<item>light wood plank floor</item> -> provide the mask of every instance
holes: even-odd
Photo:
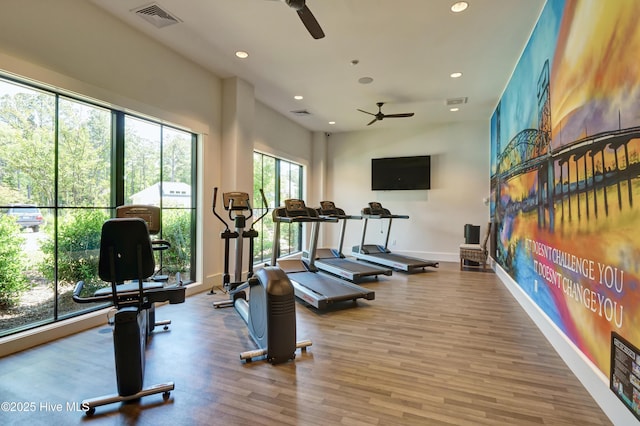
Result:
[[[202,293],[187,299],[184,304],[159,307],[157,317],[173,319],[170,332],[155,332],[147,351],[146,385],[174,380],[176,388],[166,403],[159,394],[143,398],[139,403],[98,407],[95,416],[87,419],[81,412],[67,411],[66,404],[116,391],[110,327],[98,327],[0,360],[0,401],[35,402],[39,408],[32,413],[0,412],[0,424],[59,425],[85,424],[100,425],[444,425],[610,425],[611,423],[492,272],[458,271],[458,263],[441,263],[441,268],[410,275],[398,273],[364,285],[376,291],[376,300],[347,304],[327,312],[317,312],[297,302],[298,339],[311,339],[314,345],[291,362],[275,366],[259,361],[247,364],[240,362],[239,353],[254,348],[243,322],[233,309],[213,309],[211,303],[225,296]],[[62,404],[63,412],[48,411],[45,404]]]

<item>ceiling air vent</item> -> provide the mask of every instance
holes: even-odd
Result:
[[[304,110],[295,110],[290,112],[295,115],[300,117],[309,116],[311,115],[309,111],[302,109]]]
[[[446,105],[449,106],[455,106],[465,104],[467,103],[468,99],[467,97],[462,97],[458,98],[450,98],[446,99]]]
[[[169,12],[163,9],[156,3],[152,3],[132,10],[135,14],[158,28],[161,28],[182,22],[181,20]]]

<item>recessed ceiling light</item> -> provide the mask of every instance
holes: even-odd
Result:
[[[457,107],[452,107],[454,108],[450,108],[451,113],[452,112],[456,112],[459,111],[459,108]]]
[[[453,72],[455,73],[451,73],[450,76],[452,78],[458,78],[462,76],[462,73],[460,72]]]
[[[328,124],[333,125],[337,122],[334,121],[329,121]]]
[[[369,77],[363,77],[357,80],[361,84],[369,84],[373,82],[373,78]]]
[[[250,55],[247,52],[243,51],[236,51],[235,53],[236,57],[240,58],[241,59],[245,59]]]
[[[461,1],[454,3],[451,7],[451,11],[455,13],[458,13],[463,11],[467,9],[468,7],[468,3],[465,1]]]
[[[303,98],[304,97],[300,95],[296,95],[295,94],[294,99],[298,100],[302,100]]]

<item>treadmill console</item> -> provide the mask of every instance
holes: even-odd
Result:
[[[248,193],[244,192],[227,192],[223,194],[223,202],[225,210],[230,210],[234,211],[241,210],[249,210],[249,197]]]
[[[370,202],[369,205],[370,210],[370,214],[375,215],[380,215],[385,214],[385,210],[379,202]]]
[[[303,200],[299,199],[286,199],[285,202],[285,208],[287,217],[309,216],[309,212]]]
[[[336,210],[335,203],[331,201],[321,201],[320,204],[320,208],[324,211]]]
[[[289,199],[285,200],[285,206],[288,212],[289,211],[301,211],[306,210],[306,206],[303,200],[297,199]]]
[[[320,201],[320,207],[316,210],[319,215],[326,216],[344,216],[344,211],[336,207],[334,202],[330,201]]]

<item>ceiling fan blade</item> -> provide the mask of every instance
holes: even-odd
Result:
[[[385,114],[381,112],[381,107],[385,104],[382,102],[377,102],[379,112],[376,114],[360,109],[356,109],[359,111],[376,117],[370,122],[366,125],[370,125],[377,121],[383,120],[385,118],[397,118],[410,117],[414,116],[414,113],[407,113],[389,114]]]
[[[371,115],[375,116],[376,114],[368,112],[369,111],[365,111],[361,109],[357,109],[358,111]]]
[[[315,39],[322,39],[325,35],[322,29],[314,16],[308,7],[306,5],[302,8],[297,10],[298,15],[305,26],[311,35]]]
[[[384,117],[387,118],[395,118],[410,117],[414,116],[414,113],[401,113],[397,114],[385,114]]]

